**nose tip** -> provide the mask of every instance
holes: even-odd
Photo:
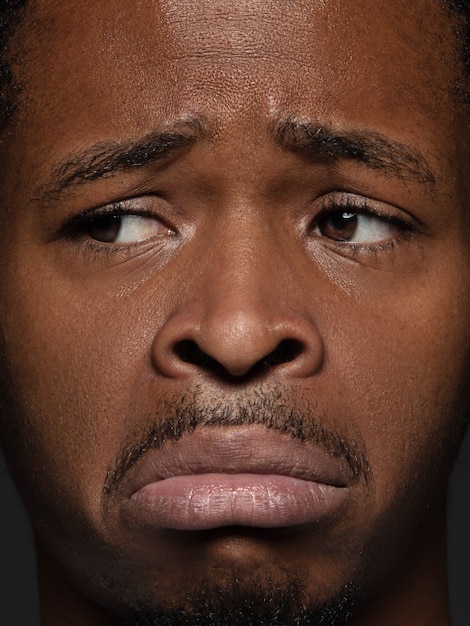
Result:
[[[206,319],[198,323],[195,318],[176,315],[163,326],[155,337],[152,353],[154,366],[159,373],[167,377],[178,378],[204,373],[211,376],[240,379],[250,376],[262,376],[269,372],[283,372],[294,377],[305,377],[313,374],[321,365],[323,354],[322,342],[315,326],[301,316],[290,316],[277,320],[267,320],[256,311],[244,311],[224,318]]]

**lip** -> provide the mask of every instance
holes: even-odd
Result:
[[[137,462],[123,488],[122,510],[127,523],[133,526],[192,531],[213,529],[225,526],[245,526],[263,528],[287,527],[318,522],[332,516],[340,510],[349,492],[350,478],[340,460],[332,457],[321,449],[258,425],[238,427],[202,427],[174,442],[168,442],[162,448],[149,451]]]

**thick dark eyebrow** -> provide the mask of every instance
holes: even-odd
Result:
[[[175,122],[171,127],[167,127],[163,130],[150,133],[140,138],[123,141],[103,141],[68,155],[54,168],[52,174],[47,183],[40,191],[40,200],[46,202],[63,192],[83,183],[94,181],[111,175],[120,171],[127,171],[161,161],[165,161],[179,151],[193,144],[198,140],[206,136],[208,132],[206,122],[201,118],[193,118]]]
[[[433,188],[436,179],[428,162],[420,152],[412,147],[391,139],[373,130],[337,130],[326,126],[289,117],[273,126],[272,132],[277,143],[283,148],[294,151],[305,153],[315,159],[328,162],[335,162],[341,160],[351,160],[378,171],[387,176],[398,178],[405,181],[410,179]]]
[[[284,149],[305,153],[315,159],[330,162],[342,160],[352,160],[379,171],[385,175],[407,180],[411,179],[433,188],[435,180],[431,167],[422,154],[414,148],[388,138],[372,130],[349,130],[341,131],[313,122],[289,117],[272,125],[271,131],[276,142]],[[155,131],[140,138],[123,141],[103,141],[68,155],[55,167],[46,185],[41,187],[38,200],[45,203],[62,193],[78,185],[100,179],[121,171],[126,171],[168,159],[176,153],[204,138],[209,137],[208,124],[203,117],[195,117],[176,121],[161,131]]]

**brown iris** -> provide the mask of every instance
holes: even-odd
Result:
[[[349,241],[354,235],[357,229],[358,223],[358,217],[357,213],[351,212],[333,212],[323,217],[320,221],[318,227],[321,234],[328,238],[340,241]]]
[[[86,232],[89,237],[95,240],[106,243],[114,243],[120,232],[122,223],[122,217],[118,215],[112,215],[108,216],[101,216],[95,217],[89,221],[86,228]]]

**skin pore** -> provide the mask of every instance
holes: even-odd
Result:
[[[42,625],[276,624],[449,626],[445,554],[445,496],[447,480],[464,430],[468,402],[470,286],[467,197],[468,138],[461,124],[468,112],[452,91],[458,64],[451,18],[436,2],[348,0],[277,2],[273,0],[157,0],[63,3],[35,0],[16,34],[15,45],[23,54],[16,70],[22,89],[15,121],[2,140],[0,188],[5,217],[0,235],[1,426],[5,452],[32,521],[38,553]],[[222,482],[240,474],[261,482],[267,467],[274,476],[316,474],[329,485],[318,513],[298,523],[271,523],[270,513],[232,501],[214,517]],[[167,497],[150,520],[132,496],[151,481],[184,472],[192,479],[191,497],[167,511]],[[199,477],[218,475],[219,486],[194,505]],[[300,511],[279,504],[279,513],[292,520]]]

